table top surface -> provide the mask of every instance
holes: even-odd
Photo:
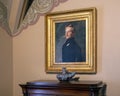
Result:
[[[103,87],[104,86],[106,86],[106,84],[101,81],[87,81],[83,80],[77,81],[61,82],[57,80],[37,80],[33,81],[27,82],[24,84],[18,84],[23,88],[60,88],[58,89],[62,88],[63,90],[63,88],[70,89],[84,89],[82,90],[87,89],[89,90],[90,88],[97,89],[95,88],[99,89]]]
[[[76,85],[80,86],[78,85],[85,86],[98,86],[104,83],[101,81],[88,81],[82,80],[76,81],[62,82],[61,82],[57,80],[36,80],[34,81],[26,82],[26,84],[19,84],[22,85],[34,85],[32,86],[36,85],[41,86],[47,86],[45,85],[50,86],[58,86],[62,85],[60,86],[65,85],[63,86],[68,85],[78,86]]]

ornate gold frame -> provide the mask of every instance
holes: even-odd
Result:
[[[62,67],[66,67],[70,72],[74,71],[78,73],[89,74],[89,73],[93,73],[93,74],[97,72],[97,44],[96,46],[97,40],[97,13],[96,8],[86,8],[88,9],[73,10],[61,12],[48,13],[45,17],[45,23],[46,29],[45,27],[46,33],[46,66],[46,72],[51,73],[57,73],[61,71]],[[86,61],[84,62],[68,62],[70,63],[64,62],[56,62],[55,59],[55,48],[56,40],[55,38],[56,34],[55,30],[56,26],[55,24],[59,22],[68,22],[75,21],[78,20],[85,20],[86,24],[86,38],[85,36],[86,42]]]

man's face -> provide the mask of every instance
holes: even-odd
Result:
[[[73,28],[71,27],[66,27],[65,30],[65,35],[66,39],[73,37]]]

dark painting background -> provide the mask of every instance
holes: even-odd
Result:
[[[82,62],[86,61],[86,21],[85,20],[81,20],[79,21],[65,22],[60,22],[55,24],[55,29],[56,27],[55,32],[55,62],[62,62],[62,46],[65,42],[66,40],[64,35],[65,33],[65,26],[69,24],[72,24],[74,26],[75,30],[75,36],[74,36],[77,43],[80,47],[81,49],[82,58]]]

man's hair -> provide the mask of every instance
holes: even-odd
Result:
[[[65,27],[65,28],[70,27],[72,28],[72,32],[76,32],[73,30],[75,30],[73,25],[71,24],[67,24]]]

